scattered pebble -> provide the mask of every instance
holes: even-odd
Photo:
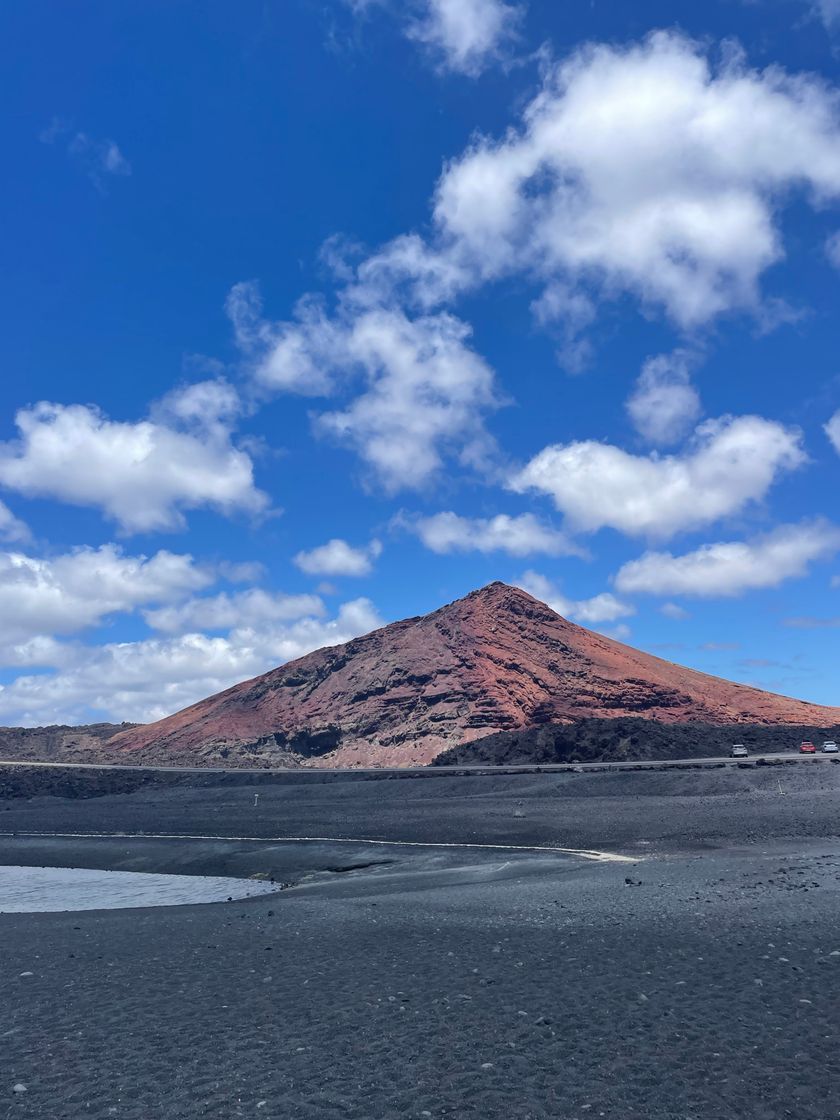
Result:
[[[27,1087],[22,1083],[16,1083],[13,1087],[13,1092],[17,1094],[21,1094],[27,1092]]]

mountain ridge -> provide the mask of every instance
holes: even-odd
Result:
[[[108,753],[126,760],[200,765],[251,756],[261,764],[319,766],[402,766],[427,764],[444,751],[492,733],[590,718],[641,716],[664,723],[831,725],[840,723],[840,710],[769,693],[685,668],[578,626],[520,589],[496,581],[430,613],[395,622],[342,645],[323,648],[221,692],[153,724],[123,731],[108,742]]]

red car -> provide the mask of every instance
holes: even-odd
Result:
[[[815,745],[811,742],[805,742],[801,743],[799,747],[799,753],[804,754],[816,754],[816,749]]]

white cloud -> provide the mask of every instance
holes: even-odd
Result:
[[[92,406],[42,403],[16,413],[20,439],[0,444],[0,485],[29,497],[45,497],[75,505],[98,508],[128,533],[178,529],[184,525],[183,510],[209,506],[226,515],[242,512],[254,515],[267,511],[268,497],[254,486],[252,460],[233,444],[227,420],[232,398],[220,383],[207,383],[171,394],[158,407],[152,419],[133,422],[112,421]]]
[[[406,37],[424,44],[442,68],[476,77],[491,63],[504,60],[506,49],[516,37],[517,27],[524,11],[522,5],[507,3],[503,0],[343,0],[356,16],[366,16],[373,10],[390,8],[397,17],[402,19]]]
[[[326,645],[339,644],[383,624],[371,602],[359,599],[343,604],[333,619],[306,617],[292,622],[239,628],[222,637],[188,634],[174,638],[110,644],[94,648],[62,647],[53,663],[60,664],[57,673],[21,677],[0,688],[0,721],[22,725],[89,721],[93,716],[113,720],[155,720],[233,684],[266,671],[279,664]]]
[[[258,627],[279,622],[286,622],[307,616],[320,617],[325,613],[324,604],[318,596],[308,594],[292,595],[268,592],[257,587],[235,593],[223,593],[213,596],[191,598],[185,603],[167,606],[144,612],[144,618],[153,629],[170,634],[181,634],[189,632],[241,629],[248,627]]]
[[[0,540],[12,542],[24,542],[30,539],[31,535],[29,530],[25,523],[12,514],[8,507],[0,500]]]
[[[596,626],[635,614],[635,608],[631,605],[623,602],[610,593],[601,593],[588,599],[574,600],[567,598],[554,583],[539,573],[529,570],[522,575],[517,585],[530,594],[544,602],[560,615],[583,624]]]
[[[373,471],[387,491],[422,488],[442,468],[444,455],[451,452],[465,465],[479,464],[488,453],[489,439],[482,425],[482,413],[494,405],[493,375],[488,365],[467,344],[470,328],[455,317],[441,313],[412,320],[399,310],[385,308],[366,312],[355,320],[347,336],[347,356],[363,366],[367,389],[344,409],[322,414],[317,421],[319,429],[352,446]]]
[[[834,413],[830,419],[824,426],[824,430],[837,453],[840,454],[840,409]]]
[[[776,587],[785,580],[804,576],[812,562],[828,558],[840,550],[840,530],[827,522],[820,520],[782,526],[767,534],[745,542],[721,542],[705,545],[695,551],[679,556],[664,552],[649,552],[623,566],[614,578],[618,592],[663,595],[679,594],[700,597],[736,596],[752,590]]]
[[[635,608],[607,592],[599,594],[590,598],[573,602],[571,608],[571,615],[576,621],[589,625],[597,625],[604,622],[635,614]],[[617,627],[615,631],[629,634],[629,629]]]
[[[470,327],[446,312],[412,318],[395,306],[344,306],[335,318],[328,318],[319,302],[306,300],[299,304],[295,322],[273,324],[262,319],[258,293],[253,285],[237,285],[227,303],[239,344],[249,360],[255,381],[264,388],[317,395],[336,393],[352,394],[345,406],[316,416],[315,429],[353,447],[387,491],[423,487],[442,466],[445,456],[454,455],[468,466],[480,463],[489,452],[490,440],[483,426],[483,413],[495,405],[492,370],[468,345]]]
[[[412,38],[428,45],[439,55],[448,69],[476,77],[490,62],[499,60],[505,47],[514,35],[522,9],[498,0],[424,0],[425,13],[422,18],[409,24],[407,34]]]
[[[404,525],[417,534],[426,547],[439,554],[475,551],[486,553],[499,551],[514,556],[524,556],[539,553],[555,556],[582,554],[582,550],[563,533],[544,524],[530,513],[513,516],[502,514],[489,518],[465,518],[449,510],[426,518],[402,519]]]
[[[233,326],[237,346],[252,362],[251,374],[260,386],[277,391],[297,392],[312,396],[329,394],[334,390],[336,353],[341,351],[343,339],[340,332],[325,314],[322,304],[314,299],[303,299],[297,304],[295,321],[274,323],[264,318],[262,300],[258,285],[253,282],[240,282],[231,289],[226,301],[226,310]]]
[[[701,413],[700,398],[690,379],[691,357],[684,351],[678,350],[671,354],[664,354],[647,360],[627,404],[627,410],[636,429],[649,443],[662,446],[676,443],[695,425]]]
[[[471,283],[471,270],[452,253],[442,252],[431,246],[417,234],[407,234],[396,237],[359,263],[355,271],[344,272],[344,278],[349,281],[343,297],[346,304],[357,308],[389,304],[398,298],[427,310],[454,298]]]
[[[334,313],[321,300],[305,297],[287,322],[265,320],[254,284],[236,285],[227,302],[238,342],[254,380],[264,390],[342,397],[341,406],[315,415],[315,428],[353,447],[387,491],[426,486],[447,459],[486,467],[494,452],[483,418],[497,403],[491,370],[469,344],[470,327],[439,307],[472,287],[507,274],[524,272],[539,282],[543,293],[532,303],[536,319],[559,334],[561,362],[574,371],[587,363],[590,345],[584,334],[595,316],[596,298],[631,294],[690,329],[732,309],[746,308],[767,319],[770,300],[762,307],[758,283],[763,272],[783,256],[780,211],[794,192],[805,192],[815,205],[840,195],[840,133],[835,95],[814,77],[789,76],[779,69],[750,70],[731,44],[714,66],[699,44],[676,33],[660,32],[630,47],[588,45],[550,69],[518,128],[498,139],[480,138],[444,169],[435,195],[433,236],[427,241],[414,233],[397,237],[354,267],[333,240],[326,249],[342,286]],[[647,370],[629,408],[642,431],[656,441],[671,442],[698,412],[698,400],[676,357],[668,376],[660,366]]]
[[[334,538],[323,545],[307,551],[303,550],[297,553],[293,561],[297,567],[308,574],[330,576],[366,576],[372,571],[373,561],[378,558],[382,550],[381,543],[375,539],[363,548],[353,547],[342,539]]]
[[[66,648],[55,638],[45,635],[37,635],[33,637],[18,641],[0,636],[0,665],[6,668],[34,668],[61,663],[65,656]]]
[[[674,32],[657,32],[638,45],[587,45],[550,71],[540,93],[525,110],[523,126],[499,139],[481,138],[446,168],[438,186],[435,213],[441,248],[481,281],[523,268],[551,282],[596,284],[606,296],[629,292],[651,306],[663,308],[682,327],[693,327],[735,308],[757,309],[761,273],[784,255],[777,214],[792,192],[806,189],[816,204],[840,194],[840,135],[835,94],[813,76],[788,76],[778,67],[752,71],[731,47],[717,66],[712,66],[701,45]]]
[[[689,449],[681,455],[632,455],[614,446],[587,440],[544,448],[508,484],[516,492],[532,490],[548,494],[575,530],[594,531],[608,526],[627,534],[666,538],[678,532],[707,525],[762,499],[778,476],[805,463],[799,431],[759,417],[748,416],[707,421],[698,428]]]
[[[163,423],[169,423],[174,420],[194,430],[216,433],[226,437],[232,422],[239,416],[242,406],[237,392],[230,383],[219,377],[181,386],[169,393],[152,408],[153,418]]]
[[[82,548],[48,559],[39,559],[16,552],[0,552],[0,617],[2,621],[2,640],[6,643],[28,642],[31,638],[68,634],[97,625],[114,613],[131,611],[145,604],[170,602],[209,585],[215,577],[208,570],[197,565],[191,556],[161,551],[150,557],[124,555],[118,547],[109,544],[96,549]]]

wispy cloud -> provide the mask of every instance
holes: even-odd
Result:
[[[812,6],[814,12],[821,18],[828,29],[835,29],[840,23],[840,0],[815,0]]]
[[[497,0],[426,0],[424,16],[408,25],[407,36],[427,45],[438,55],[441,67],[475,77],[492,61],[499,61],[503,56],[506,45],[514,35],[523,9]]]
[[[389,10],[402,23],[404,36],[425,46],[439,69],[477,78],[490,64],[503,62],[508,58],[510,45],[516,40],[518,28],[524,12],[524,6],[499,0],[343,0],[356,17],[366,17],[378,9]]]
[[[107,193],[106,180],[115,177],[125,177],[132,174],[131,165],[120,149],[116,142],[108,138],[98,139],[83,131],[76,130],[58,118],[54,118],[49,127],[40,132],[39,140],[47,144],[57,144],[64,148],[68,156],[76,166],[80,168],[101,194]]]

